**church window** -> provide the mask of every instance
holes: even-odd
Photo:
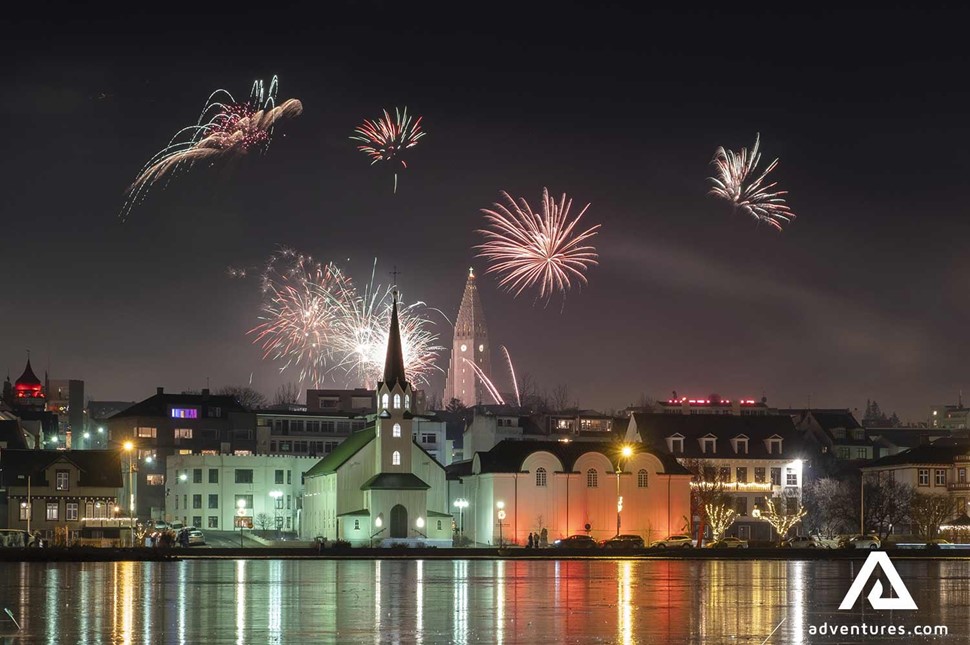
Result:
[[[598,472],[594,469],[589,469],[587,472],[587,488],[598,488]]]
[[[547,487],[547,472],[545,468],[540,467],[536,471],[536,487]]]
[[[388,393],[387,395],[386,393],[382,395],[382,408],[387,410],[389,401]]]
[[[354,522],[354,530],[360,530],[359,520],[355,519]]]
[[[394,408],[396,409],[400,409],[401,407],[401,397],[399,394],[395,394],[394,397]]]
[[[442,530],[442,524],[441,520],[437,520],[437,530]]]
[[[401,437],[402,430],[401,425],[397,423],[393,425],[392,433],[393,437],[397,438]]]
[[[410,404],[409,395],[405,395],[404,398],[404,408],[406,409],[410,409]]]
[[[648,472],[644,469],[640,469],[638,472],[638,488],[648,488]]]
[[[401,465],[401,453],[398,451],[394,451],[392,454],[392,465]]]

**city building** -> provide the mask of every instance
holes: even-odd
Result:
[[[56,530],[73,532],[80,528],[82,519],[127,516],[130,508],[123,496],[122,466],[118,451],[94,451],[2,450],[1,455],[3,485],[7,491],[6,527],[40,532],[45,537],[54,537]]]
[[[46,388],[46,410],[58,416],[58,435],[64,438],[65,444],[68,448],[74,448],[78,439],[81,439],[86,428],[86,412],[84,398],[84,381],[75,379],[48,379]]]
[[[458,399],[466,408],[485,402],[486,388],[475,371],[479,369],[486,378],[491,378],[491,365],[490,361],[491,349],[481,299],[476,286],[473,269],[469,269],[469,273],[455,323],[453,341],[442,404],[447,406],[452,399]]]
[[[772,540],[771,527],[760,515],[768,498],[784,499],[787,506],[796,506],[801,502],[806,462],[818,455],[814,444],[794,427],[791,417],[786,415],[767,415],[634,413],[631,417],[627,433],[627,441],[640,441],[649,448],[670,455],[694,474],[693,488],[718,486],[732,497],[738,517],[726,535],[752,540]],[[695,526],[701,519],[695,510],[694,519]]]
[[[289,533],[298,531],[305,474],[319,459],[307,456],[180,454],[170,456],[167,461],[165,477],[165,520],[180,521],[185,525],[216,530],[251,529],[274,529]]]
[[[970,428],[970,408],[964,406],[962,402],[962,396],[961,394],[956,405],[937,405],[931,407],[927,422],[928,428],[941,429],[960,430]]]
[[[659,400],[653,406],[658,413],[691,415],[722,415],[745,416],[761,416],[778,414],[777,409],[767,406],[767,399],[763,397],[759,400],[739,398],[729,399],[716,394],[700,397],[690,397],[678,396],[675,390],[672,397],[666,400]]]
[[[369,423],[367,415],[350,412],[303,412],[280,410],[256,410],[256,455],[288,455],[309,456],[321,458],[332,452],[340,443],[353,433],[366,427]]]
[[[377,387],[378,413],[373,425],[351,435],[329,455],[311,468],[306,475],[301,535],[308,539],[320,537],[330,540],[343,540],[355,545],[366,545],[385,540],[394,543],[420,543],[449,547],[452,542],[451,516],[448,512],[445,468],[414,439],[413,390],[406,377],[395,294],[383,378]]]
[[[859,422],[849,409],[818,410],[812,409],[787,409],[779,412],[791,416],[796,429],[811,436],[818,445],[822,453],[830,453],[841,461],[866,462],[878,457],[878,447],[867,430]]]
[[[529,532],[539,536],[545,528],[549,541],[576,534],[585,534],[602,541],[619,533],[640,535],[646,542],[684,531],[684,518],[689,516],[691,473],[670,456],[645,446],[634,446],[629,456],[624,456],[618,442],[592,441],[529,441],[505,439],[489,450],[476,452],[471,459],[455,464],[448,468],[449,494],[457,531],[465,538],[482,545],[527,544]]]
[[[140,517],[161,518],[165,511],[165,477],[168,457],[175,454],[231,454],[250,455],[256,452],[255,414],[245,409],[232,396],[212,395],[204,388],[200,394],[181,394],[167,393],[159,386],[156,394],[112,416],[106,421],[110,444],[120,451],[127,441],[134,446],[125,458],[125,468],[134,470],[137,512]]]
[[[377,405],[375,391],[362,388],[354,389],[308,389],[306,393],[306,404],[308,412],[318,414],[345,413],[354,413],[363,415],[376,413]]]

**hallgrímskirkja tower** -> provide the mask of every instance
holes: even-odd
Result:
[[[491,349],[484,315],[480,297],[478,293],[473,270],[470,268],[454,329],[454,337],[443,399],[443,405],[447,406],[453,398],[460,400],[466,406],[472,406],[482,402],[485,389],[469,363],[473,363],[487,378],[491,378],[490,359]]]

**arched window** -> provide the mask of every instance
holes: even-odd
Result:
[[[441,520],[437,520],[437,530],[441,531],[440,530],[442,529],[442,524]]]
[[[392,454],[392,465],[400,465],[401,463],[401,453],[398,451],[394,451]]]
[[[355,519],[354,522],[354,530],[360,530],[359,521],[360,520]]]
[[[393,426],[392,431],[392,436],[396,438],[397,438],[401,437],[401,433],[402,429],[400,424],[395,423]]]
[[[598,475],[596,469],[589,469],[587,472],[587,488],[594,488],[598,487]]]
[[[409,395],[405,395],[404,398],[404,408],[407,410],[411,409],[410,408],[410,399]]]
[[[547,487],[547,471],[541,467],[536,469],[535,475],[536,477],[535,483],[537,487]]]
[[[395,394],[394,397],[394,408],[396,409],[400,409],[401,407],[401,398],[400,394]]]
[[[388,408],[389,398],[387,393],[386,393],[382,395],[382,406],[383,410]]]
[[[638,488],[648,488],[648,473],[646,469],[641,469],[638,471],[638,475],[637,482]]]

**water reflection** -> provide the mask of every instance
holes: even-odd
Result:
[[[412,560],[344,561],[241,560],[164,563],[0,564],[0,598],[22,625],[22,642],[138,643],[261,642],[455,642],[538,643],[553,642],[686,643],[810,643],[808,625],[829,621],[900,622],[900,613],[887,617],[861,607],[851,613],[836,610],[859,565],[848,562],[605,560],[416,561]],[[946,624],[957,641],[970,636],[970,577],[960,561],[902,561],[895,563],[920,608],[919,624]],[[0,636],[18,634],[12,621],[0,622]]]

